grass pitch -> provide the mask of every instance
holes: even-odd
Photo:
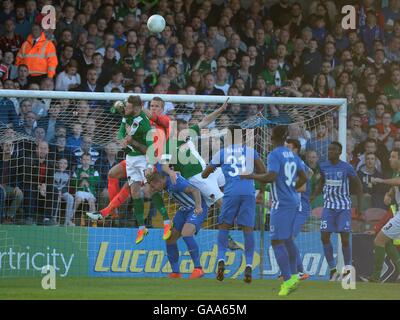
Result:
[[[9,278],[0,280],[0,299],[15,299],[19,300],[32,299],[70,299],[74,300],[91,299],[168,300],[270,300],[355,300],[376,299],[389,300],[400,299],[400,284],[387,284],[357,283],[356,290],[344,290],[339,282],[307,281],[301,282],[298,290],[287,297],[278,297],[278,292],[281,281],[275,280],[255,280],[249,285],[240,280],[225,279],[222,283],[212,279],[201,279],[193,280],[183,279],[151,278],[74,278],[57,278],[55,290],[42,290],[40,278]]]

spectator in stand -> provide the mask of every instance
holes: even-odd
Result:
[[[351,135],[356,145],[360,143],[365,140],[367,136],[366,132],[364,132],[361,126],[361,116],[357,113],[352,113],[354,114],[350,115],[349,128],[351,131]]]
[[[387,85],[384,88],[384,93],[389,99],[392,98],[400,99],[400,68],[393,68],[391,74],[391,82]]]
[[[79,67],[79,74],[82,75],[86,75],[88,71],[92,68],[93,61],[93,57],[95,53],[95,44],[89,41],[85,43],[83,52],[79,56],[77,60]]]
[[[35,224],[40,223],[44,225],[56,225],[56,218],[52,216],[54,207],[57,202],[55,201],[57,193],[54,187],[53,182],[55,167],[55,162],[49,158],[49,147],[47,142],[40,142],[31,158],[25,158],[22,168],[24,180],[23,181],[23,189],[25,196],[25,224]]]
[[[12,141],[6,140],[1,144],[0,167],[0,224],[8,224],[15,223],[15,220],[17,212],[21,206],[23,201],[22,184],[21,175],[18,174],[21,160],[23,159],[17,157],[14,151],[14,146]],[[5,206],[8,200],[9,205]]]
[[[82,124],[78,122],[76,123],[74,123],[72,127],[72,136],[68,137],[67,140],[67,148],[69,148],[71,150],[75,150],[75,149],[80,147],[82,143],[82,139],[81,135],[83,130],[82,128]]]
[[[14,56],[12,52],[11,51],[7,51],[5,52],[4,53],[4,57],[1,66],[3,66],[6,70],[4,74],[3,75],[3,80],[9,79],[11,80],[15,80],[18,76],[18,68],[15,66],[14,61]]]
[[[389,112],[385,112],[383,115],[382,119],[382,123],[376,125],[377,129],[378,129],[379,135],[378,139],[383,142],[386,146],[388,150],[392,149],[393,140],[396,138],[398,130],[396,126],[392,123],[392,114]]]
[[[21,47],[17,55],[16,61],[16,65],[26,64],[29,72],[29,82],[39,83],[43,79],[47,77],[52,79],[55,75],[58,62],[55,46],[51,41],[47,40],[41,26],[37,24],[32,25],[31,33]]]
[[[66,46],[65,44],[61,50],[61,55],[59,51],[58,52],[59,56],[58,60],[59,62],[56,70],[57,74],[58,74],[66,69],[65,68],[73,58],[74,54],[74,46],[72,45],[66,44]]]
[[[216,88],[215,85],[215,78],[213,74],[212,73],[208,73],[204,75],[204,89],[198,94],[207,95],[224,95],[224,92],[221,90]]]
[[[75,60],[71,60],[65,68],[65,71],[63,71],[57,76],[55,88],[58,91],[75,91],[76,87],[77,89],[81,83],[81,79],[79,74],[77,73],[78,69],[78,65],[76,61]]]
[[[28,36],[31,29],[31,24],[27,19],[26,14],[26,10],[24,4],[21,3],[16,6],[15,11],[15,30],[16,34],[20,35],[23,41],[27,39]]]
[[[91,161],[90,165],[95,167],[100,156],[99,150],[98,152],[95,148],[92,148],[93,142],[92,136],[86,135],[82,136],[82,141],[81,145],[73,150],[73,153],[75,157],[75,162],[77,163],[78,167],[79,168],[82,164],[82,156],[86,153],[90,155]]]
[[[5,20],[4,27],[5,31],[4,36],[0,37],[0,50],[4,52],[8,51],[12,52],[14,56],[16,55],[18,51],[22,44],[22,39],[20,35],[16,34],[15,29],[15,23],[12,18]]]
[[[29,83],[28,79],[29,73],[28,66],[24,64],[20,64],[18,67],[18,75],[16,79],[15,80],[19,85],[21,90],[24,90],[28,88]]]
[[[67,160],[68,164],[68,165],[73,172],[76,167],[75,157],[68,147],[67,146],[67,140],[65,136],[61,135],[60,135],[55,138],[55,139],[50,146],[50,156],[51,156],[53,160],[58,161],[63,158]]]
[[[34,129],[35,129],[37,125],[36,118],[36,114],[32,112],[27,112],[23,120],[23,124],[16,128],[16,130],[17,132],[25,135],[30,137],[34,137]]]
[[[68,166],[68,161],[64,158],[60,158],[57,162],[57,169],[54,174],[54,186],[57,193],[57,197],[58,203],[63,199],[66,203],[65,217],[64,226],[76,226],[73,222],[74,212],[74,197],[69,193],[70,181],[70,174],[67,170]],[[57,208],[55,210],[54,216],[60,216],[59,210],[61,210],[61,206],[57,204]]]
[[[79,34],[85,31],[74,18],[76,14],[76,10],[74,6],[68,3],[63,6],[63,16],[60,20],[59,18],[56,26],[55,33],[56,38],[58,38],[64,30],[70,30],[72,34],[72,37],[73,43],[76,43]]]
[[[94,169],[91,165],[92,161],[90,154],[85,153],[81,155],[82,165],[74,172],[71,183],[75,187],[76,195],[75,193],[74,215],[79,206],[87,201],[89,205],[89,211],[93,212],[96,211],[96,196],[100,179],[98,171]],[[83,214],[81,218],[81,226],[86,224],[85,223],[83,218],[82,220]]]
[[[100,83],[99,85],[98,76],[99,76],[97,72],[96,68],[92,67],[87,70],[86,75],[86,81],[81,83],[77,88],[77,91],[90,92],[104,92],[104,88]]]
[[[307,141],[306,147],[306,151],[312,151],[310,150],[318,151],[320,161],[326,161],[328,156],[327,148],[328,146],[332,141],[328,134],[327,128],[324,122],[322,121],[317,125],[316,129],[315,136],[311,137],[311,139]]]
[[[114,88],[118,88],[119,90],[119,92],[124,92],[123,78],[123,74],[121,70],[119,69],[114,69],[112,72],[111,80],[108,83],[104,88],[104,92],[112,92],[110,91]]]
[[[372,178],[383,178],[381,171],[377,170],[377,164],[376,166],[377,158],[375,153],[370,152],[365,154],[365,163],[360,166],[357,170],[357,173],[362,183],[363,187],[364,198],[363,200],[367,202],[365,205],[366,207],[387,209],[387,206],[383,203],[384,196],[388,189],[384,185],[376,184],[372,184]]]
[[[0,98],[0,111],[1,109],[0,116],[0,128],[6,126],[10,126],[16,128],[17,128],[19,124],[18,121],[18,116],[15,110],[15,108],[13,102],[8,98],[2,97],[4,98]]]

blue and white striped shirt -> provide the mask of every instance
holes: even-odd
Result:
[[[167,176],[166,186],[166,190],[171,197],[181,206],[181,209],[188,210],[194,210],[195,206],[195,201],[191,194],[185,193],[185,190],[189,187],[194,187],[184,178],[178,174],[176,184],[173,184],[168,176]],[[204,199],[202,197],[202,208],[204,203]]]
[[[352,204],[350,195],[349,186],[349,176],[356,176],[356,173],[353,167],[349,164],[345,162],[341,161],[334,165],[329,161],[325,161],[320,164],[320,171],[322,176],[325,180],[323,191],[324,204],[324,208],[338,210],[351,209]]]

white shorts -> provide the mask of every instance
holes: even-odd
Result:
[[[77,199],[78,198],[82,198],[80,199],[85,200],[87,201],[92,200],[96,201],[96,199],[94,195],[92,193],[84,191],[80,191],[76,192],[76,194]]]
[[[382,231],[388,238],[393,239],[400,239],[400,213],[398,213],[392,218],[383,226]]]
[[[135,182],[141,182],[145,183],[146,182],[145,173],[147,166],[146,156],[145,155],[137,156],[132,156],[126,155],[126,170],[128,181],[129,186],[130,186]]]
[[[201,173],[200,173],[188,179],[191,184],[197,188],[198,188],[207,204],[208,208],[209,207],[224,196],[220,189],[218,183],[218,175],[214,173],[210,175],[206,180],[201,177]]]

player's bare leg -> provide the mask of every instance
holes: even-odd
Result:
[[[325,257],[328,263],[330,270],[330,281],[336,281],[338,274],[336,267],[336,265],[333,254],[333,248],[330,240],[331,236],[331,232],[321,232],[321,239],[323,246]]]
[[[375,282],[380,282],[380,278],[384,260],[386,253],[395,265],[397,270],[400,271],[400,259],[399,254],[396,248],[393,244],[393,240],[384,234],[381,229],[377,235],[374,241],[374,266],[372,275],[366,281]]]
[[[168,275],[169,278],[182,278],[182,275],[180,274],[179,267],[179,251],[176,243],[178,239],[179,239],[181,235],[180,232],[173,228],[171,234],[170,238],[166,240],[166,247],[167,255],[172,271],[173,272]]]

